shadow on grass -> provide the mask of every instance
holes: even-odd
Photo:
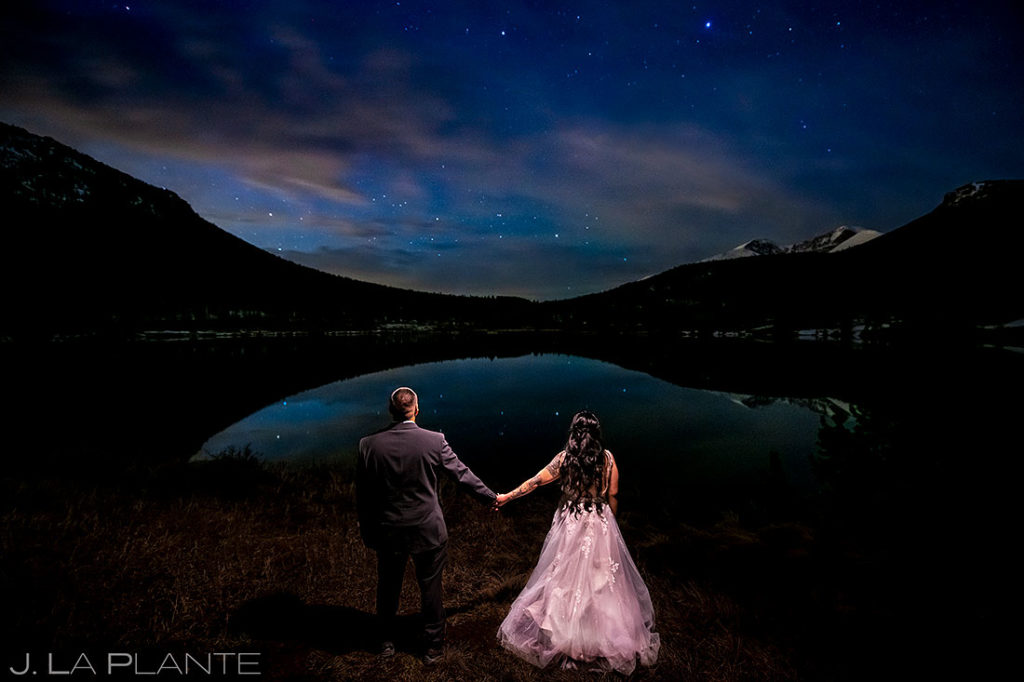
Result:
[[[381,642],[375,615],[351,607],[319,604],[308,604],[292,593],[280,592],[255,598],[243,604],[229,617],[229,628],[235,634],[243,634],[263,642],[296,643],[337,655],[358,651],[377,653]],[[415,654],[421,653],[422,619],[418,613],[398,615],[395,643],[397,650]],[[488,594],[446,609],[447,616],[470,612],[485,603],[510,599],[518,590],[513,586],[503,586],[494,594]]]
[[[276,593],[255,598],[243,604],[229,619],[230,629],[236,634],[245,634],[257,640],[300,643],[338,655],[354,651],[374,651],[378,644],[376,636],[376,623],[374,615],[350,607],[331,605],[316,605],[304,603],[302,599],[292,593]],[[402,632],[414,629],[402,620]]]

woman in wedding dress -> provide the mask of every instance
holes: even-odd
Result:
[[[497,507],[553,481],[560,481],[563,494],[533,573],[498,630],[500,645],[541,669],[553,662],[564,667],[581,666],[630,674],[638,661],[647,666],[655,664],[661,640],[654,629],[654,614],[649,592],[628,552],[613,514],[617,511],[618,471],[612,454],[603,447],[600,425],[594,413],[584,410],[573,417],[566,446],[544,469],[509,493],[497,495]]]

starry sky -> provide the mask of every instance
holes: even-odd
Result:
[[[34,0],[4,3],[0,13],[0,119],[48,135],[150,183],[176,191],[205,218],[253,244],[303,264],[365,280],[429,291],[552,299],[598,291],[718,253],[755,237],[790,244],[846,224],[888,231],[933,209],[946,192],[973,180],[1024,177],[1023,17],[1015,2],[827,2],[475,1],[449,2],[346,0]]]

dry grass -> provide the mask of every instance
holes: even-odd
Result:
[[[343,470],[263,468],[249,462],[217,463],[206,466],[172,467],[150,475],[139,485],[82,484],[56,480],[4,481],[0,571],[5,606],[5,638],[12,650],[204,652],[260,651],[265,679],[350,680],[496,680],[577,679],[595,675],[564,671],[538,671],[498,648],[495,631],[535,562],[552,513],[552,501],[540,494],[499,515],[462,496],[446,490],[446,513],[452,536],[450,562],[444,578],[450,642],[442,664],[425,669],[409,640],[399,642],[399,653],[388,663],[377,660],[369,634],[375,587],[375,557],[359,541],[350,479]],[[637,670],[635,679],[747,680],[795,679],[801,677],[792,649],[746,603],[690,567],[693,557],[709,566],[709,557],[764,543],[727,519],[723,527],[700,529],[649,524],[626,514],[621,525],[654,598],[663,651],[656,668]],[[406,580],[401,609],[412,632],[419,598],[411,574]]]

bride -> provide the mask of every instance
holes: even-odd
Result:
[[[650,595],[626,547],[613,514],[617,511],[618,471],[612,454],[603,448],[599,419],[590,411],[581,411],[573,417],[566,446],[545,468],[511,492],[496,496],[497,507],[558,479],[563,493],[534,571],[498,631],[500,645],[541,669],[553,662],[566,668],[581,665],[631,674],[638,658],[642,666],[656,663],[660,642],[659,635],[653,631],[654,617]]]

